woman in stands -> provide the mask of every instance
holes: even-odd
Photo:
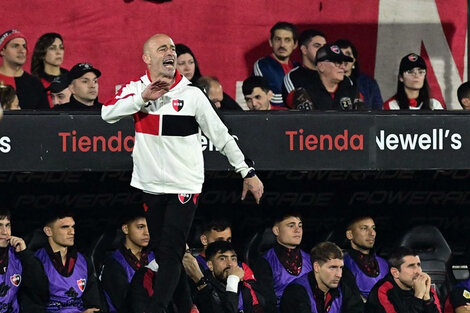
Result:
[[[202,75],[200,71],[198,63],[193,53],[189,47],[180,43],[175,45],[177,56],[177,71],[190,80],[192,84],[197,85],[197,81]],[[240,106],[227,94],[223,91],[223,98],[221,104],[222,109],[231,110],[241,110]]]
[[[350,79],[353,84],[357,85],[357,87],[364,98],[367,108],[373,110],[382,110],[383,102],[382,96],[378,85],[375,79],[365,74],[360,72],[360,69],[358,61],[358,52],[356,48],[352,42],[346,39],[338,39],[334,44],[338,46],[342,51],[346,55],[353,58],[354,62],[348,62],[346,68],[346,76]]]
[[[49,87],[50,83],[57,77],[68,74],[68,70],[61,67],[64,60],[64,46],[62,36],[57,33],[46,33],[39,38],[35,45],[31,63],[31,74],[41,80],[45,88]]]
[[[201,77],[201,75],[197,61],[193,53],[190,48],[183,44],[177,44],[175,45],[177,56],[177,70],[189,80],[194,84],[195,84],[197,80]]]
[[[400,63],[397,87],[397,91],[395,95],[384,103],[383,110],[435,110],[446,109],[438,100],[430,97],[430,89],[426,77],[426,71],[427,67],[423,58],[413,52],[403,57]]]

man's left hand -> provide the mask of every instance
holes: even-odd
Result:
[[[244,200],[248,191],[250,191],[253,195],[255,199],[257,204],[259,204],[262,196],[264,192],[264,188],[263,184],[259,178],[255,175],[255,176],[249,178],[245,178],[243,184],[243,188],[241,200]]]

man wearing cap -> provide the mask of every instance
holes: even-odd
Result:
[[[100,110],[102,105],[98,100],[98,79],[101,75],[101,72],[88,63],[77,63],[70,71],[68,75],[70,80],[69,88],[72,94],[68,103],[62,105],[57,109],[72,111],[89,111]]]
[[[48,109],[49,105],[46,93],[40,81],[35,78],[24,70],[23,67],[26,61],[27,53],[27,45],[25,37],[20,31],[14,29],[3,33],[0,37],[0,56],[2,59],[2,63],[0,67],[0,80],[5,85],[12,85],[16,91],[21,109]]]
[[[299,66],[293,69],[285,75],[282,87],[282,96],[287,107],[296,109],[298,104],[296,91],[306,89],[306,86],[311,86],[317,77],[315,58],[318,49],[326,44],[326,35],[319,30],[313,29],[307,29],[301,33],[299,40],[300,50],[302,57],[302,66]]]
[[[181,260],[184,254],[186,242],[196,210],[198,199],[204,180],[204,163],[201,146],[201,131],[208,136],[217,148],[228,158],[229,162],[244,179],[243,183],[242,200],[248,191],[252,192],[258,204],[263,193],[263,185],[227,128],[220,119],[207,97],[199,88],[191,85],[189,81],[176,70],[176,51],[173,40],[165,34],[155,34],[144,43],[142,59],[146,65],[147,71],[140,79],[132,81],[121,88],[114,97],[105,103],[102,108],[102,118],[109,123],[114,123],[127,116],[133,116],[135,125],[135,145],[133,153],[134,164],[131,185],[143,191],[144,207],[146,211],[151,241],[150,246],[155,253],[156,260],[160,267],[153,280],[154,290],[151,303],[146,312],[163,312],[168,305],[176,289],[182,270]]]
[[[54,79],[46,90],[49,94],[52,106],[55,107],[69,102],[71,97],[71,92],[69,88],[69,81],[67,75],[68,74],[64,74],[55,78]]]
[[[362,98],[357,88],[348,80],[344,80],[345,72],[345,63],[354,61],[351,57],[344,55],[340,48],[336,45],[328,44],[318,49],[315,60],[317,70],[317,74],[312,74],[312,80],[308,83],[299,81],[299,85],[306,90],[312,101],[314,108],[320,110],[341,110],[345,111],[361,109],[363,106]]]

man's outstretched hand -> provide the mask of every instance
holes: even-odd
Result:
[[[169,82],[161,80],[158,80],[153,82],[145,88],[141,95],[144,102],[147,102],[151,100],[155,100],[159,98],[164,94],[169,91],[170,87],[171,86]]]
[[[254,176],[249,178],[245,178],[243,184],[243,188],[241,200],[244,200],[248,191],[250,191],[253,195],[255,199],[257,204],[259,204],[264,191],[264,187],[262,182],[261,181],[257,176]]]

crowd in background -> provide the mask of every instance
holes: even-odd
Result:
[[[446,109],[446,105],[433,98],[427,80],[427,66],[425,60],[416,53],[410,53],[402,58],[397,74],[397,86],[395,96],[383,101],[379,86],[373,78],[361,72],[358,60],[358,51],[351,41],[343,39],[330,43],[322,31],[315,29],[308,29],[298,34],[295,25],[287,22],[278,22],[271,28],[269,42],[273,53],[257,60],[253,66],[252,75],[245,80],[242,87],[245,103],[238,103],[223,91],[223,87],[217,77],[202,74],[196,57],[189,47],[183,44],[176,44],[177,60],[177,69],[195,85],[203,89],[216,108],[223,110],[286,110],[331,110],[335,111],[348,110],[425,110]],[[65,45],[62,36],[57,33],[45,33],[36,42],[32,53],[30,75],[24,67],[29,55],[27,39],[19,30],[13,29],[2,34],[0,38],[0,102],[3,110],[14,110],[23,109],[34,110],[99,111],[102,104],[98,100],[100,71],[92,66],[92,60],[86,60],[74,66],[69,70],[62,67],[65,55]],[[463,109],[470,109],[470,85],[464,82],[458,90],[458,98]],[[291,60],[291,55],[297,48],[301,52],[301,64]]]

